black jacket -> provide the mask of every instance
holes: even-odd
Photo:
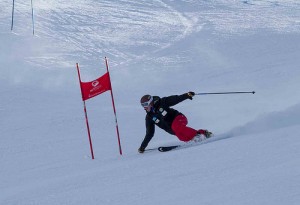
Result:
[[[156,125],[167,132],[173,135],[175,134],[171,128],[173,120],[179,115],[181,114],[180,112],[174,109],[170,108],[170,107],[175,105],[189,98],[188,94],[187,93],[180,95],[175,95],[161,98],[157,96],[153,96],[154,103],[153,110],[147,113],[145,120],[146,126],[146,134],[144,139],[140,147],[145,149],[150,141],[154,135],[155,129],[155,125]]]

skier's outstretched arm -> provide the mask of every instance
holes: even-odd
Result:
[[[195,95],[195,93],[191,91],[190,92],[182,94],[183,95],[174,95],[167,97],[162,98],[161,100],[162,104],[163,104],[169,107],[172,106],[173,106],[187,99],[188,99],[192,100],[194,95]]]
[[[138,150],[139,153],[143,153],[144,152],[146,147],[147,147],[149,142],[150,142],[154,135],[155,130],[155,126],[152,120],[153,119],[150,119],[147,115],[146,118],[146,134],[144,139],[139,149]]]

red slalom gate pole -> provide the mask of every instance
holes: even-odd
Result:
[[[83,100],[83,92],[81,84],[80,70],[79,69],[78,63],[76,63],[78,74],[78,75],[80,86],[82,97],[83,102],[84,106],[84,111],[85,115],[86,123],[88,134],[89,141],[91,154],[92,158],[93,159],[94,159],[94,155],[92,143],[90,131],[88,120],[88,118],[86,106],[85,100]]]
[[[117,116],[115,106],[113,94],[112,85],[110,91],[111,95],[113,108],[115,119],[116,125],[116,129],[118,141],[120,155],[122,155],[122,151],[120,138],[119,133],[117,118]],[[109,70],[107,58],[105,57],[106,68],[109,75]],[[110,75],[109,78],[110,80]],[[110,82],[111,84],[111,79]]]

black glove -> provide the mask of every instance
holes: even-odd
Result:
[[[187,93],[189,99],[192,100],[195,95],[195,93],[191,91]]]
[[[144,153],[145,149],[146,148],[140,147],[138,150],[139,153]]]

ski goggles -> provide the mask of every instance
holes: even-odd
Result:
[[[149,107],[153,100],[153,99],[152,95],[149,100],[140,104],[144,107]]]

